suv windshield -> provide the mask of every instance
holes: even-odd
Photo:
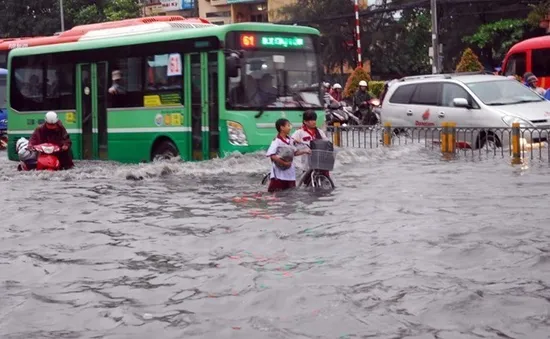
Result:
[[[540,102],[545,100],[536,93],[522,84],[515,80],[496,80],[494,81],[490,81],[470,83],[466,84],[479,99],[486,105],[508,105],[531,102]]]
[[[312,40],[308,37],[278,38],[268,38],[257,35],[256,39],[273,45],[269,47],[262,47],[258,45],[252,49],[244,50],[238,77],[228,79],[227,97],[228,106],[237,109],[255,109],[286,107],[304,107],[321,108],[319,80],[319,68],[318,59],[312,44]],[[276,42],[278,47],[272,47]]]

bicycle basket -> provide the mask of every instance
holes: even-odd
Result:
[[[333,143],[327,140],[319,139],[315,139],[317,140],[312,140],[310,143],[310,147],[313,151],[313,149],[317,149],[327,151],[333,151],[334,149]]]
[[[329,151],[317,149],[312,149],[309,158],[309,169],[319,170],[332,171],[334,167],[335,161],[335,154],[333,151]]]

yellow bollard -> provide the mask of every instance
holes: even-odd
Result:
[[[448,133],[447,152],[450,154],[454,155],[456,151],[456,123],[454,122],[449,122],[448,125]]]
[[[383,145],[386,146],[391,146],[392,142],[392,133],[391,122],[385,122],[384,124],[383,141]]]
[[[444,122],[441,124],[442,128],[440,139],[441,144],[440,145],[441,149],[441,153],[445,155],[447,153],[448,145],[447,147],[448,140],[449,126],[448,128],[449,124],[448,122]]]
[[[515,121],[512,125],[512,140],[511,144],[512,148],[512,163],[513,165],[522,164],[521,152],[520,133],[520,124],[516,122]]]
[[[341,145],[341,137],[340,122],[334,122],[333,125],[334,129],[333,138],[333,144],[336,146],[340,147]]]

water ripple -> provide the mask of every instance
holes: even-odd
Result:
[[[123,165],[114,163],[80,162],[75,170],[57,173],[17,173],[13,163],[0,159],[0,206],[3,217],[0,236],[0,338],[109,338],[333,338],[342,339],[365,338],[412,339],[547,338],[550,331],[550,233],[547,212],[548,166],[532,162],[520,168],[511,167],[505,159],[463,159],[441,163],[438,154],[413,145],[387,149],[363,150],[340,150],[334,176],[338,189],[326,195],[303,191],[267,194],[259,182],[270,166],[263,154],[241,155],[206,162]]]

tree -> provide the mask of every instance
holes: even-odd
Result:
[[[401,17],[391,25],[393,26],[393,37],[386,34],[381,36],[381,40],[374,42],[378,52],[371,56],[373,73],[395,74],[399,76],[405,75],[424,74],[430,71],[428,51],[431,44],[430,34],[428,33],[431,28],[431,19],[429,11],[425,9],[408,9],[403,11]],[[388,26],[382,28],[387,32]]]
[[[53,34],[61,30],[59,0],[35,0],[31,1],[11,0],[0,0],[0,6],[3,12],[3,17],[0,21],[0,37],[42,36]],[[140,8],[138,0],[97,0],[93,1],[85,0],[63,0],[65,30],[77,25],[140,17]]]
[[[72,6],[72,18],[75,25],[79,25],[110,21],[120,20],[139,17],[140,15],[140,6],[138,0],[110,0],[96,1],[90,4],[90,1],[82,0],[71,0]]]
[[[479,72],[483,70],[483,65],[479,61],[478,57],[475,54],[470,48],[466,48],[463,53],[461,59],[456,68],[456,72]]]
[[[367,82],[371,80],[370,76],[363,67],[359,66],[352,73],[348,79],[345,86],[343,94],[344,98],[349,98],[353,96],[357,90],[359,86],[359,82],[363,80]]]
[[[410,0],[382,0],[366,9],[362,9],[360,14],[362,51],[364,58],[371,61],[373,74],[391,77],[429,72],[428,48],[431,47],[430,1],[414,1],[412,5]],[[472,37],[480,31],[480,26],[488,25],[480,35],[485,35],[491,23],[503,20],[524,20],[527,13],[533,9],[525,2],[515,0],[465,1],[447,0],[437,2],[438,20],[440,42],[443,44],[443,68],[447,70],[454,69],[463,50],[469,44],[480,50],[479,54],[482,62],[494,65],[500,62],[498,59],[506,48],[498,45],[502,42],[507,45],[518,36],[515,25],[510,31],[503,28],[493,35],[495,39],[480,48],[476,43],[463,40],[464,35]],[[319,29],[322,35],[321,56],[324,64],[332,66],[345,63],[356,65],[355,26],[352,2],[348,0],[295,0],[296,4],[283,7],[284,17],[288,19],[286,23],[312,26]],[[521,39],[532,33],[528,31]],[[537,13],[548,13],[539,9]],[[346,42],[351,42],[352,46],[346,46]],[[549,4],[550,0],[542,0]]]
[[[478,47],[487,53],[486,57],[493,65],[498,64],[503,60],[506,53],[511,46],[522,39],[527,31],[528,24],[526,19],[505,19],[486,24],[480,26],[475,34],[463,38],[463,41]]]
[[[545,21],[547,17],[550,13],[550,0],[545,0],[547,1],[541,1],[539,4],[535,5],[531,5],[532,10],[529,14],[527,18],[528,23],[534,27],[539,27],[543,21]]]
[[[53,0],[38,0],[30,2],[18,0],[0,0],[0,7],[2,10],[2,20],[0,20],[0,37],[7,37],[31,36],[46,35],[52,34],[60,29],[59,8],[57,3]]]

